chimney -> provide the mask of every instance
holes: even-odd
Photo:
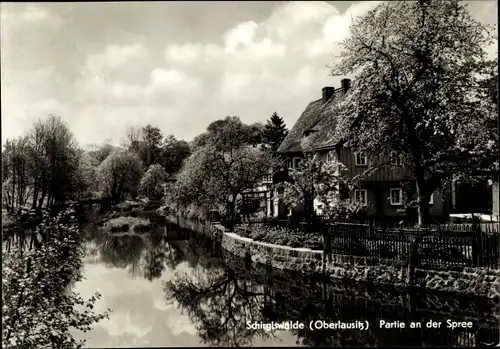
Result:
[[[333,96],[335,89],[334,87],[324,87],[322,90],[322,99],[323,103],[325,103]]]
[[[341,83],[342,95],[345,95],[351,86],[351,80],[346,78],[345,78],[341,80]]]

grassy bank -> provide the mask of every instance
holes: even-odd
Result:
[[[149,231],[151,228],[151,223],[148,219],[136,217],[128,216],[119,216],[119,217],[108,219],[101,223],[103,228],[106,232],[113,233],[125,232],[142,233]]]
[[[235,233],[243,237],[250,238],[257,241],[278,245],[287,246],[295,248],[308,248],[314,250],[323,250],[323,237],[317,233],[305,233],[298,230],[294,230],[278,227],[272,227],[256,225],[241,224],[235,228]]]

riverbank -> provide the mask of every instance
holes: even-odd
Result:
[[[214,244],[203,244],[204,238],[198,235],[195,243],[184,244],[185,255],[199,256],[198,262],[203,265],[204,270],[210,270],[209,275],[178,275],[183,280],[176,285],[179,291],[186,289],[193,290],[196,294],[180,298],[188,309],[194,312],[197,304],[207,304],[199,298],[217,299],[217,309],[229,309],[234,313],[247,314],[256,308],[249,308],[259,296],[264,304],[261,308],[263,313],[254,315],[253,320],[267,322],[284,322],[293,319],[306,324],[320,319],[332,324],[338,321],[353,322],[361,319],[369,322],[371,328],[366,331],[310,330],[306,329],[296,333],[305,346],[395,346],[403,344],[413,346],[475,346],[494,342],[498,332],[498,313],[495,300],[479,297],[474,297],[436,291],[424,291],[410,292],[405,288],[395,289],[392,285],[375,287],[367,283],[333,280],[323,275],[282,270],[260,263],[251,263],[224,250],[215,254],[213,250]],[[444,324],[449,320],[457,322],[468,321],[472,323],[471,328],[456,330],[442,327],[438,330],[425,328],[425,324],[430,320]],[[407,324],[399,329],[389,331],[378,327],[380,319]],[[422,322],[423,330],[416,330],[409,327],[411,321]],[[223,307],[224,298],[231,304],[241,304],[242,309]],[[196,309],[196,313],[203,312],[209,316],[213,313],[212,309],[204,307]],[[217,262],[222,263],[223,267],[222,271],[217,272]],[[231,292],[224,292],[226,285]],[[207,258],[210,254],[217,257]],[[193,297],[199,301],[192,302]],[[220,317],[226,314],[217,313]],[[205,247],[192,248],[201,245]]]
[[[330,254],[326,254],[320,250],[313,250],[305,248],[295,248],[256,241],[228,232],[224,232],[223,227],[214,224],[213,228],[218,230],[221,235],[221,245],[223,249],[241,258],[250,258],[252,262],[269,265],[274,268],[299,272],[325,275],[332,279],[366,282],[376,285],[391,285],[395,287],[407,287],[407,267],[399,262],[387,259]],[[476,295],[491,298],[499,298],[500,278],[500,270],[496,269],[476,267],[457,267],[452,270],[440,270],[426,269],[416,267],[415,283],[410,287],[415,288],[422,288],[468,295]]]
[[[253,263],[263,264],[278,269],[299,272],[303,274],[320,275],[337,280],[349,280],[383,286],[388,286],[400,288],[427,289],[464,295],[487,297],[491,299],[500,297],[500,270],[488,268],[459,266],[445,269],[427,268],[416,266],[413,282],[410,286],[407,281],[408,267],[400,261],[375,257],[362,257],[325,253],[321,250],[314,250],[306,248],[297,248],[256,241],[250,238],[241,236],[232,232],[226,232],[221,225],[213,224],[207,236],[219,240],[222,249],[238,257]],[[175,224],[184,224],[178,221],[176,217],[170,217],[170,221]],[[183,228],[195,229],[197,224],[190,224]],[[198,231],[207,235],[207,231]]]

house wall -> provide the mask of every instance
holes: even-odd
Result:
[[[499,199],[500,191],[500,186],[498,182],[494,181],[492,187],[492,203],[493,209],[492,207],[493,215],[497,216],[500,215],[500,206],[499,208],[500,203]]]
[[[351,178],[362,174],[371,166],[376,165],[376,160],[368,158],[368,166],[360,166],[356,165],[355,156],[355,151],[349,148],[343,147],[338,150],[339,161],[347,167],[348,171],[348,176]],[[393,167],[387,166],[376,170],[372,173],[366,176],[366,180],[373,181],[397,181],[410,179],[409,173],[402,167]],[[383,159],[383,161],[387,161],[390,159]]]
[[[365,213],[368,217],[378,218],[387,217],[395,218],[399,217],[404,218],[408,213],[403,205],[391,205],[389,197],[391,188],[403,188],[403,198],[408,196],[408,190],[412,190],[408,174],[404,169],[392,168],[385,168],[376,171],[371,175],[366,176],[363,181],[361,181],[359,189],[366,189],[368,203]],[[433,204],[430,204],[429,211],[430,215],[436,217],[447,217],[450,212],[452,203],[451,196],[451,190],[445,190],[445,192],[435,191],[433,194]],[[348,176],[351,178],[362,173],[367,170],[368,166],[356,166],[355,157],[355,152],[351,149],[345,147],[335,151],[338,161],[343,163],[348,169]],[[318,152],[319,157],[325,162],[327,158],[327,154],[334,150],[324,150]],[[317,213],[321,214],[320,203],[317,199],[314,202],[314,208]],[[301,154],[289,153],[288,158],[298,157]],[[298,213],[301,210],[298,208],[293,211]],[[368,165],[373,163],[368,159]]]
[[[390,202],[390,188],[402,188],[403,192],[403,201],[408,195],[408,189],[402,186],[400,182],[396,181],[394,182],[362,182],[360,185],[360,189],[366,189],[367,191],[368,205],[366,211],[366,215],[373,217],[404,217],[407,213],[403,205],[392,205]],[[447,193],[442,193],[436,190],[433,194],[433,202],[429,207],[429,215],[437,217],[443,217],[448,215],[449,211],[449,201]]]

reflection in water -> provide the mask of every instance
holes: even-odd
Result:
[[[100,249],[102,260],[106,265],[118,268],[125,268],[131,264],[136,264],[140,260],[141,254],[145,246],[143,237],[133,234],[108,234],[104,236]]]
[[[186,346],[200,345],[223,346],[274,345],[337,346],[458,345],[481,345],[497,341],[498,320],[492,304],[484,300],[464,299],[453,296],[446,297],[427,294],[415,295],[340,283],[333,283],[287,273],[256,265],[249,266],[243,261],[226,254],[222,256],[212,241],[199,236],[192,237],[189,241],[166,241],[163,225],[143,235],[126,234],[116,235],[96,234],[91,243],[97,251],[95,261],[86,265],[87,280],[75,286],[77,292],[99,288],[103,296],[103,308],[109,307],[113,310],[110,321],[98,324],[88,335],[88,345],[102,347],[151,346]],[[309,330],[308,323],[318,319],[326,322],[368,320],[371,325],[369,331],[349,330]],[[473,321],[475,327],[470,331],[425,330],[425,320],[444,321],[449,318],[458,321]],[[266,331],[247,328],[247,322],[266,323],[272,322],[299,321],[306,325],[304,329],[288,331]],[[376,328],[379,319],[390,321],[424,321],[424,329],[397,329],[387,330]]]
[[[259,266],[247,267],[243,261],[226,254],[223,258],[225,266],[210,270],[202,269],[197,273],[178,275],[164,284],[167,302],[177,302],[190,317],[204,343],[216,346],[241,346],[250,345],[255,337],[273,336],[277,333],[246,329],[246,322],[280,323],[288,321],[298,321],[304,324],[304,328],[290,331],[298,338],[296,344],[308,346],[421,346],[430,345],[483,346],[496,340],[498,332],[498,320],[492,304],[488,300],[439,295],[399,293],[393,290],[364,287],[357,284],[335,283],[307,278]],[[320,320],[328,323],[366,321],[371,324],[368,330],[309,329],[308,323]],[[474,325],[472,329],[454,331],[444,328],[448,319],[459,322],[472,321]],[[405,322],[406,328],[382,329],[377,325],[381,319],[391,322]],[[428,329],[424,326],[430,319],[443,323],[442,329]],[[411,321],[422,322],[423,328],[409,328]]]
[[[271,337],[273,333],[261,330],[247,329],[247,322],[259,322],[267,320],[262,312],[266,302],[268,293],[265,287],[253,283],[249,280],[238,279],[232,269],[222,269],[202,270],[198,269],[191,276],[185,275],[166,283],[165,290],[168,302],[176,301],[185,309],[194,323],[203,343],[215,346],[246,346],[251,345],[255,336],[263,338]]]

